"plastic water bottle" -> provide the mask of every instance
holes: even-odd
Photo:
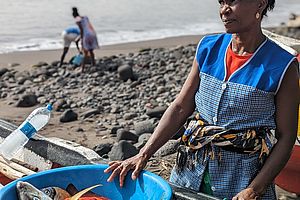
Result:
[[[43,127],[47,124],[50,118],[51,110],[52,110],[52,106],[53,105],[49,104],[45,107],[40,107],[34,110],[26,119],[20,126],[4,139],[4,140],[0,145],[0,154],[7,159],[11,159],[16,155],[18,151],[22,149],[32,136]]]

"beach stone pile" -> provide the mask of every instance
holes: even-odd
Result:
[[[134,155],[142,148],[153,132],[158,122],[165,111],[178,94],[191,68],[195,53],[196,45],[187,45],[169,49],[158,48],[154,49],[143,49],[136,53],[130,53],[126,55],[118,55],[97,59],[96,67],[86,66],[87,71],[82,74],[81,69],[69,64],[58,67],[58,62],[49,63],[41,62],[33,66],[31,71],[17,71],[12,68],[0,68],[0,98],[7,100],[12,104],[18,107],[30,107],[39,104],[43,105],[49,102],[53,104],[54,111],[60,113],[60,122],[65,123],[73,121],[80,121],[93,118],[96,124],[96,131],[107,131],[116,141],[112,144],[99,144],[93,148],[100,155],[115,160],[125,159]],[[175,152],[179,137],[179,133],[155,155],[164,156]],[[78,132],[85,130],[78,128]]]

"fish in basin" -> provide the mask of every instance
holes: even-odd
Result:
[[[89,191],[97,187],[102,186],[101,184],[95,185],[88,188],[84,189],[80,191],[78,191],[78,190],[73,184],[69,184],[66,189],[72,196],[71,198],[64,199],[67,200],[111,200],[105,197],[101,196]]]
[[[70,193],[65,190],[58,187],[48,187],[40,189],[38,189],[34,186],[28,182],[18,181],[16,185],[16,188],[19,200],[109,200],[108,198],[102,197],[90,192],[88,192],[94,188],[101,186],[101,184],[95,185],[85,189],[81,191],[78,191],[73,184],[70,184],[67,189],[69,191],[71,187],[71,191]],[[72,195],[69,194],[71,193]]]
[[[71,197],[71,195],[66,191],[58,187],[50,187],[44,188],[40,190],[36,188],[36,187],[29,183],[28,182],[18,181],[16,185],[17,192],[19,200],[64,200],[67,198]]]

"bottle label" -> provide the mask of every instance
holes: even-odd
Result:
[[[29,138],[30,138],[37,132],[35,128],[28,122],[26,122],[20,130]]]

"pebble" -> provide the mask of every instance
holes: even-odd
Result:
[[[117,55],[101,58],[96,60],[96,65],[92,68],[87,65],[85,74],[68,64],[58,67],[57,60],[49,64],[42,61],[32,66],[30,71],[19,72],[13,67],[8,68],[4,67],[0,68],[0,98],[6,100],[12,104],[19,106],[34,106],[37,104],[54,103],[54,112],[61,113],[60,122],[64,123],[78,120],[78,125],[77,132],[85,131],[79,127],[82,121],[87,121],[96,127],[96,132],[105,131],[108,133],[106,137],[116,136],[117,132],[125,129],[122,134],[114,137],[115,143],[112,148],[114,152],[108,154],[114,159],[124,159],[130,156],[135,155],[145,142],[145,134],[152,134],[159,120],[166,109],[171,103],[179,92],[191,68],[196,49],[196,44],[181,46],[169,49],[159,48],[149,48],[140,50],[138,53],[130,53],[126,55]],[[156,154],[161,155],[174,153],[174,149],[177,144],[174,140]],[[281,29],[286,35],[290,35],[287,29]],[[300,31],[294,34],[294,28],[292,34],[299,36]],[[138,149],[131,144],[135,143]],[[131,149],[129,153],[127,148]],[[142,136],[143,138],[137,139]]]

